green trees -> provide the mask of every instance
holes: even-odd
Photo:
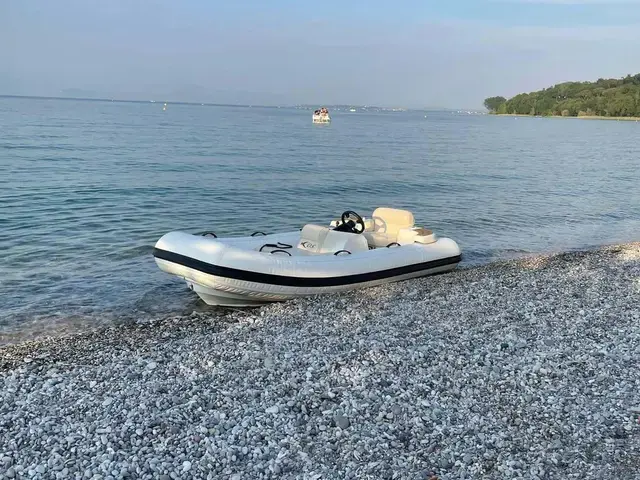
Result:
[[[535,92],[519,94],[508,100],[503,97],[488,97],[484,102],[485,107],[493,113],[531,115],[592,116],[609,116],[613,117],[640,116],[640,73],[619,79],[599,79],[595,82],[566,82]]]
[[[486,98],[484,102],[484,106],[489,110],[493,112],[497,112],[498,108],[503,104],[506,102],[506,98],[499,96],[495,96],[497,97],[492,97]]]

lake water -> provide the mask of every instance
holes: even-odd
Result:
[[[159,271],[150,253],[156,240],[169,230],[211,231],[231,235],[298,228],[307,222],[325,223],[349,208],[368,216],[377,205],[412,209],[418,222],[458,241],[469,265],[534,252],[551,252],[640,239],[640,122],[499,117],[439,112],[333,112],[331,125],[312,125],[310,110],[183,105],[148,103],[0,98],[0,344],[39,334],[78,328],[118,319],[181,313],[205,307],[178,280]]]

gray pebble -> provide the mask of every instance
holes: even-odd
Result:
[[[0,478],[196,478],[333,478],[356,479],[423,478],[433,470],[439,478],[635,478],[640,438],[636,392],[640,359],[637,354],[640,329],[636,287],[640,288],[640,243],[591,252],[539,257],[460,270],[447,274],[345,293],[321,295],[247,310],[220,312],[216,309],[64,337],[0,348]]]
[[[350,422],[349,418],[341,414],[337,414],[334,418],[334,420],[336,424],[340,429],[345,430],[350,427]]]

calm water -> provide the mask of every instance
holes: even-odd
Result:
[[[257,230],[273,231],[298,227],[307,222],[326,222],[348,208],[368,215],[378,205],[413,209],[418,222],[460,242],[467,264],[533,252],[549,252],[640,239],[640,123],[626,122],[498,117],[451,114],[447,112],[362,113],[332,112],[332,125],[312,125],[310,110],[169,105],[165,113],[160,103],[129,103],[0,98],[0,343],[62,328],[74,328],[129,316],[151,316],[204,308],[183,284],[158,270],[151,255],[153,243],[167,231],[179,229],[196,232],[213,229],[220,234],[244,234]]]

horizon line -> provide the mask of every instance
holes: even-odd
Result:
[[[164,100],[158,101],[153,100],[105,98],[95,97],[50,96],[32,95],[0,94],[0,98],[20,98],[31,99],[64,100],[91,101],[100,102],[135,103],[162,103],[182,105],[225,107],[256,108],[297,108],[301,107],[314,108],[314,104],[307,103],[282,105],[244,104],[177,101],[168,101]],[[356,108],[377,109],[387,110],[400,109],[407,111],[480,111],[479,109],[442,107],[421,107],[417,108],[405,107],[386,107],[374,105],[340,104],[323,104],[335,107],[340,106]]]

